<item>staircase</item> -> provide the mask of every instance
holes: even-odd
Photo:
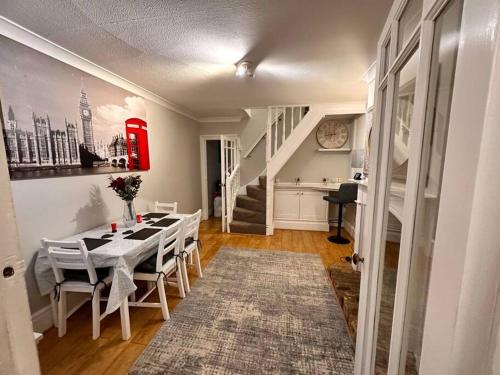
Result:
[[[230,232],[234,233],[257,234],[266,235],[266,176],[259,176],[259,185],[246,185],[247,195],[237,195],[236,202],[233,212],[232,222],[230,224]]]
[[[358,102],[348,102],[328,105],[294,106],[280,106],[268,108],[268,124],[266,141],[266,175],[267,173],[266,219],[267,227],[266,234],[273,234],[273,215],[274,179],[278,173],[307,137],[325,117],[334,115],[357,114],[365,113],[365,104]]]
[[[268,235],[273,234],[273,216],[274,180],[277,174],[307,137],[325,116],[365,113],[365,102],[347,102],[327,105],[312,105],[278,106],[268,107],[268,114],[267,129],[265,133],[260,135],[245,157],[250,153],[258,142],[265,136],[266,140],[266,176],[260,176],[258,185],[246,185],[247,195],[236,195],[239,188],[239,159],[237,166],[228,178],[226,185],[228,200],[228,224],[230,232]]]

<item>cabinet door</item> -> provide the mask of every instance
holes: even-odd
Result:
[[[282,190],[280,191],[276,191],[275,195],[274,206],[274,219],[282,219],[295,220],[299,219],[299,192],[294,190]]]
[[[323,196],[327,193],[316,191],[301,191],[299,197],[300,195],[300,219],[310,221],[328,221],[328,202],[323,200]]]

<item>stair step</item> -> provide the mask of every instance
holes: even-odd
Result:
[[[264,224],[266,223],[266,216],[265,212],[251,210],[243,208],[237,207],[236,207],[233,212],[233,219],[237,221],[241,221],[253,223]]]
[[[265,202],[266,200],[266,190],[259,186],[252,185],[248,185],[247,188],[247,195],[252,198]]]
[[[259,185],[264,189],[266,189],[267,183],[267,176],[259,176]]]
[[[236,199],[236,207],[239,207],[254,211],[263,212],[265,213],[266,209],[266,203],[261,201],[245,195],[238,195]]]
[[[230,227],[231,233],[257,234],[265,235],[266,233],[266,228],[265,224],[249,223],[250,222],[237,221],[235,220],[231,222]]]

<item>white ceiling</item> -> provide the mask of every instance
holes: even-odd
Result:
[[[376,56],[376,44],[392,0],[128,0],[21,0],[0,2],[0,14],[38,34],[200,116],[227,116],[240,114],[240,108],[280,104],[303,104],[366,99],[366,85],[361,78]],[[234,75],[234,63],[244,59],[258,63],[255,78],[239,78]]]

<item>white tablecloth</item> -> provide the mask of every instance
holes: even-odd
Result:
[[[142,228],[152,227],[144,222],[128,229],[120,225],[117,232],[110,238],[112,241],[89,252],[89,254],[96,268],[107,267],[111,267],[112,277],[112,283],[106,308],[106,313],[111,313],[118,309],[123,300],[136,290],[137,288],[133,281],[133,270],[139,263],[157,251],[157,246],[161,231],[145,240],[125,239],[124,231],[131,230],[136,232]],[[35,275],[41,294],[44,295],[50,294],[54,289],[55,283],[55,278],[45,250],[40,249],[35,264]],[[85,238],[100,238],[105,234],[111,233],[109,224],[63,239],[62,240],[74,241]],[[168,214],[167,218],[182,218],[188,215],[180,214]],[[152,219],[156,222],[164,218]],[[153,227],[151,228],[166,229],[159,227]]]

